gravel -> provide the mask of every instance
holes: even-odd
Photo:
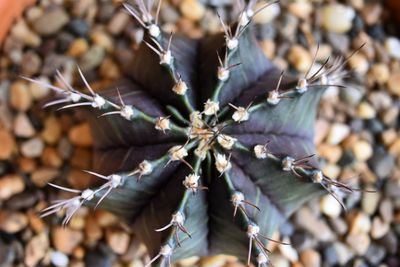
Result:
[[[15,23],[1,49],[0,64],[0,243],[0,266],[97,266],[101,267],[118,266],[142,267],[148,258],[145,248],[112,214],[83,208],[65,229],[60,226],[61,215],[43,219],[37,213],[53,200],[65,196],[45,186],[51,181],[82,189],[88,187],[92,181],[80,170],[91,169],[93,139],[88,126],[79,112],[55,112],[41,107],[53,96],[48,90],[20,79],[18,75],[33,76],[45,82],[52,81],[56,69],[60,69],[69,81],[74,81],[75,64],[79,64],[97,88],[105,87],[122,78],[124,66],[134,55],[133,49],[142,40],[143,32],[115,1],[81,0],[62,5],[62,1],[42,1],[29,9],[22,18]],[[290,242],[291,246],[273,246],[271,260],[275,267],[360,266],[400,267],[399,237],[400,233],[400,153],[399,122],[400,102],[400,39],[395,27],[387,18],[387,11],[380,1],[349,0],[342,4],[332,1],[306,1],[283,1],[263,10],[255,19],[257,36],[265,54],[289,73],[305,73],[312,61],[318,42],[320,46],[317,62],[321,63],[329,56],[338,55],[346,56],[366,42],[365,46],[350,60],[346,69],[354,69],[346,80],[347,89],[331,87],[323,98],[319,111],[315,139],[324,171],[333,177],[361,188],[376,189],[377,193],[355,192],[346,199],[347,212],[329,195],[308,204],[297,211],[291,219],[279,228],[280,236]],[[215,10],[224,18],[229,18],[232,0],[212,1],[183,0],[179,1],[164,1],[161,16],[163,27],[194,37],[217,31],[220,25]],[[243,266],[234,257],[219,256],[200,259],[195,258],[183,262],[180,266]]]

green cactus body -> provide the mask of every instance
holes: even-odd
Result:
[[[146,29],[145,38],[129,67],[130,80],[113,89],[98,94],[92,91],[80,72],[89,92],[85,95],[69,86],[64,98],[72,103],[63,107],[89,106],[88,116],[91,123],[95,142],[95,172],[90,172],[105,181],[100,187],[81,191],[52,185],[78,194],[75,198],[59,202],[43,211],[44,217],[66,207],[65,224],[81,205],[98,206],[114,213],[128,222],[147,247],[153,258],[150,264],[166,265],[171,262],[192,256],[202,256],[222,253],[234,255],[243,260],[265,266],[269,265],[268,252],[265,246],[273,232],[285,219],[305,202],[323,193],[325,189],[340,200],[335,194],[338,189],[353,190],[323,175],[314,157],[313,130],[318,102],[331,77],[341,71],[342,61],[331,65],[324,64],[320,69],[299,79],[286,77],[264,56],[252,33],[250,22],[252,18],[251,5],[244,9],[232,30],[223,23],[224,33],[193,40],[166,34],[161,31],[142,2],[138,0],[138,7],[124,6]]]

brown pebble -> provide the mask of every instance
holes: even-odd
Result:
[[[184,17],[185,17],[192,21],[198,21],[204,16],[205,12],[206,11],[204,6],[200,1],[196,0],[183,0],[180,5],[180,10]]]
[[[308,50],[307,50],[303,47],[299,45],[293,45],[289,51],[287,58],[290,64],[292,64],[298,71],[302,72],[306,72],[311,65],[312,63],[312,59],[311,55]]]
[[[44,232],[43,232],[29,240],[25,248],[24,259],[25,264],[29,267],[33,267],[38,266],[39,261],[43,259],[46,254],[47,251],[49,246],[48,234]]]
[[[63,164],[63,160],[62,159],[59,155],[57,149],[56,149],[53,147],[46,147],[43,151],[41,158],[43,165],[47,166],[48,167],[59,168]]]
[[[92,137],[89,124],[87,123],[82,123],[78,125],[73,127],[69,132],[69,139],[71,143],[77,146],[84,147],[91,147],[93,143]]]
[[[14,123],[13,128],[15,136],[23,138],[29,138],[34,136],[36,132],[26,113],[21,112],[20,111],[14,119]]]
[[[373,82],[375,82],[380,85],[384,85],[388,80],[390,75],[390,73],[389,69],[387,65],[382,63],[377,63],[372,66],[369,72],[369,78],[372,79]]]
[[[45,142],[52,145],[56,143],[60,139],[62,132],[61,124],[55,116],[50,116],[45,119],[44,124],[44,128],[41,134],[41,136]]]
[[[116,13],[109,22],[107,26],[107,29],[111,34],[116,35],[120,34],[126,27],[127,24],[130,18],[129,14],[126,12],[121,11],[117,13]]]
[[[18,212],[14,212],[0,211],[0,230],[1,230],[7,233],[14,234],[21,231],[28,225],[28,221],[27,217],[24,213]]]
[[[123,231],[119,230],[107,230],[106,235],[106,237],[107,243],[114,253],[118,254],[122,255],[121,254],[125,253],[128,248],[130,242],[130,238],[129,234]]]
[[[104,228],[116,225],[119,221],[120,221],[118,217],[111,213],[104,210],[96,210],[95,215],[96,220],[99,225]]]
[[[98,240],[102,238],[103,234],[102,230],[94,216],[90,215],[87,218],[85,225],[85,233],[87,241],[91,242],[95,242]]]
[[[9,159],[11,156],[14,150],[15,146],[15,141],[13,136],[7,131],[3,129],[0,129],[0,160],[2,160]]]
[[[86,39],[82,38],[77,38],[79,39],[76,39],[71,43],[67,53],[71,56],[74,57],[79,57],[87,52],[89,48],[89,45]]]
[[[10,92],[10,105],[15,109],[19,111],[26,111],[31,107],[32,103],[32,97],[30,94],[29,88],[25,82],[20,81],[16,81],[11,85]]]
[[[61,252],[70,255],[73,251],[83,240],[83,233],[79,231],[71,230],[70,228],[62,227],[54,227],[51,232],[52,236],[52,240],[55,248]]]
[[[25,188],[25,184],[23,179],[21,176],[17,175],[8,175],[0,178],[0,200],[5,200],[16,194],[23,192]]]
[[[38,187],[43,187],[47,185],[47,183],[51,182],[53,180],[58,176],[59,172],[57,169],[49,168],[42,167],[42,168],[36,170],[32,173],[31,177],[31,181]]]
[[[398,72],[394,72],[390,75],[387,86],[391,93],[395,94],[396,96],[400,96],[400,71],[396,71]]]
[[[105,59],[104,59],[100,66],[100,74],[103,78],[108,79],[114,80],[120,78],[121,76],[121,71],[120,73],[119,67],[111,58],[107,58]]]
[[[90,186],[92,179],[93,181],[93,176],[85,172],[81,171],[82,169],[86,169],[88,168],[83,168],[81,169],[71,169],[68,174],[67,179],[68,183],[74,188],[79,189],[86,189]]]
[[[23,55],[22,60],[20,65],[21,67],[21,74],[25,76],[29,77],[33,76],[39,72],[42,64],[42,61],[40,57],[35,53],[31,51],[28,51]]]
[[[18,158],[18,165],[21,171],[26,173],[30,173],[36,169],[37,167],[37,163],[35,159],[29,158],[27,158],[22,156]]]
[[[301,262],[303,263],[304,267],[317,267],[321,266],[321,259],[320,254],[316,251],[311,249],[307,249],[307,250],[302,251],[300,255]]]
[[[36,212],[29,211],[27,214],[29,222],[29,224],[31,228],[36,233],[40,233],[44,231],[46,227],[46,225],[43,220],[43,219],[40,218]]]
[[[270,40],[262,40],[260,44],[263,52],[266,57],[270,59],[274,58],[275,56],[276,45],[274,41]]]

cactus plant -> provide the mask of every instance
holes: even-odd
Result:
[[[164,33],[157,24],[160,4],[154,17],[150,13],[151,6],[139,0],[135,6],[125,5],[126,10],[142,25],[146,33],[142,43],[129,67],[129,80],[115,88],[99,93],[93,91],[80,69],[79,73],[86,86],[87,93],[76,90],[57,72],[57,80],[65,89],[28,79],[62,93],[63,97],[47,105],[66,104],[60,108],[86,107],[95,142],[95,170],[88,172],[106,182],[97,188],[80,191],[53,184],[56,188],[77,194],[73,198],[56,202],[42,212],[43,217],[62,210],[66,211],[63,223],[67,224],[76,211],[83,205],[102,208],[114,213],[129,223],[148,249],[153,258],[149,264],[167,265],[182,258],[223,253],[234,255],[248,263],[252,262],[262,266],[270,265],[266,241],[279,242],[271,239],[271,235],[281,223],[305,202],[327,191],[341,203],[342,192],[355,190],[322,174],[314,155],[313,132],[318,102],[325,88],[336,84],[335,80],[341,76],[346,59],[325,62],[315,69],[311,68],[303,77],[295,78],[285,75],[264,56],[253,34],[251,22],[257,11],[252,11],[255,1],[244,5],[236,23],[231,27],[221,21],[223,32],[195,40]]]

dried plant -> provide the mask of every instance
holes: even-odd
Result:
[[[319,168],[314,155],[313,132],[317,106],[324,89],[330,86],[340,86],[337,81],[346,74],[342,69],[347,59],[322,62],[318,67],[315,59],[309,71],[302,78],[293,78],[285,75],[264,56],[252,33],[251,20],[259,11],[253,11],[254,1],[242,6],[237,22],[230,26],[221,20],[222,33],[195,40],[163,33],[157,24],[161,1],[157,7],[156,16],[151,15],[152,4],[138,0],[135,6],[123,5],[145,30],[145,37],[129,68],[130,81],[115,89],[97,93],[91,88],[80,69],[79,73],[86,86],[88,94],[75,89],[57,72],[56,79],[63,89],[31,79],[26,79],[57,91],[63,97],[46,105],[63,105],[60,109],[79,107],[89,108],[88,114],[95,142],[95,172],[88,172],[106,181],[100,187],[81,191],[54,185],[58,189],[78,194],[71,199],[58,201],[43,211],[43,217],[66,209],[64,225],[83,204],[111,211],[129,223],[153,256],[150,264],[166,265],[183,258],[221,253],[235,255],[245,261],[267,267],[270,263],[265,242],[274,241],[269,237],[284,220],[305,202],[327,191],[342,204],[342,192],[351,192],[355,189],[325,176]]]

